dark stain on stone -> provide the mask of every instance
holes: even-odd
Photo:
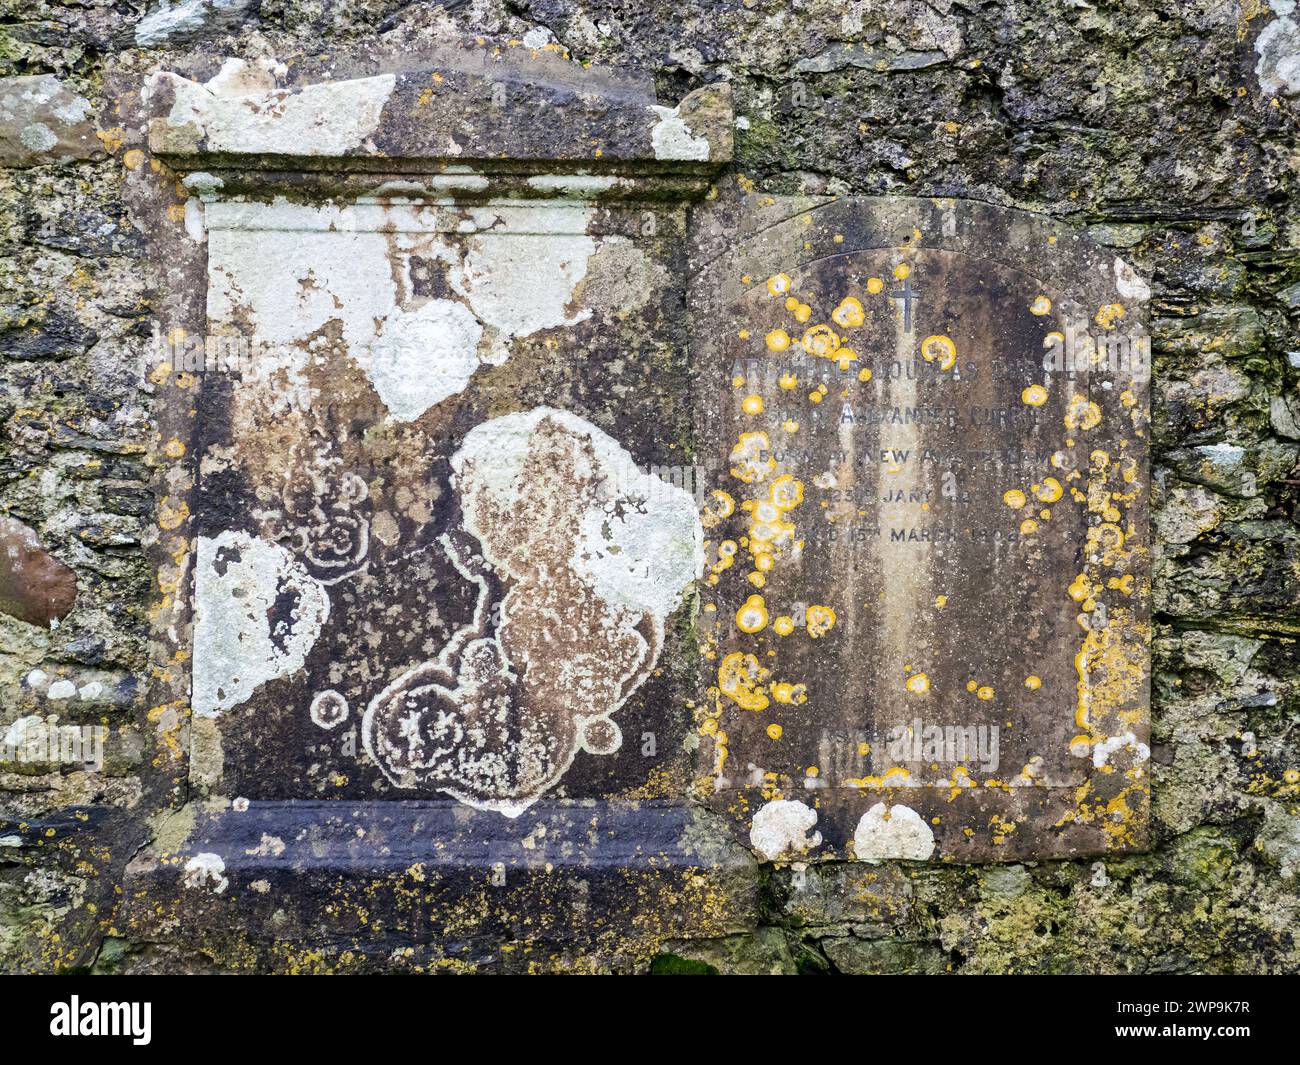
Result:
[[[0,517],[0,611],[30,624],[48,627],[51,622],[65,617],[74,606],[77,589],[74,571],[44,550],[34,530],[13,518]]]

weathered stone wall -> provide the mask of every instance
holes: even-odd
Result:
[[[730,81],[737,118],[735,180],[769,193],[949,195],[1038,211],[1077,225],[1152,279],[1155,531],[1152,851],[1113,860],[1005,865],[750,866],[731,875],[736,896],[759,893],[753,923],[721,938],[656,945],[588,964],[667,971],[1032,972],[1280,972],[1300,969],[1300,553],[1300,213],[1293,198],[1300,99],[1300,22],[1290,1],[1136,3],[786,2],[606,3],[566,0],[432,4],[394,0],[183,0],[160,12],[137,0],[59,4],[7,0],[0,26],[0,239],[2,243],[0,505],[5,553],[29,561],[0,597],[0,739],[53,725],[107,727],[102,771],[28,762],[0,764],[0,970],[206,970],[268,965],[234,944],[207,957],[132,939],[116,922],[124,865],[146,844],[186,833],[174,815],[187,797],[168,756],[191,741],[184,705],[146,705],[159,663],[148,648],[151,609],[177,589],[157,584],[145,550],[178,521],[153,488],[160,441],[144,366],[162,282],[128,205],[128,177],[147,160],[129,142],[113,97],[113,75],[219,66],[223,55],[322,65],[338,59],[398,70],[406,52],[481,36],[484,47],[561,47],[573,61],[652,71],[668,101],[716,80]],[[347,956],[325,950],[282,957],[280,968],[347,968]],[[481,968],[530,967],[536,958],[487,951]]]

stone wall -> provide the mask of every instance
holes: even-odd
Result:
[[[102,768],[91,772],[61,759],[0,762],[0,967],[3,971],[321,969],[363,967],[335,944],[269,955],[248,947],[239,929],[200,952],[132,933],[119,919],[126,866],[139,851],[185,837],[189,780],[174,770],[192,740],[184,701],[149,704],[161,672],[186,670],[150,648],[151,619],[179,589],[148,554],[180,520],[158,488],[167,456],[145,367],[166,266],[151,256],[128,190],[133,171],[153,165],[125,127],[118,86],[159,69],[216,72],[227,55],[327,70],[334,61],[381,72],[439,44],[552,51],[576,63],[639,69],[655,76],[660,99],[674,101],[717,80],[732,85],[736,161],[723,180],[768,194],[952,196],[1041,212],[1078,227],[1151,279],[1154,432],[1153,841],[1149,852],[1099,860],[959,865],[827,863],[730,866],[718,910],[731,914],[699,938],[663,942],[651,934],[565,957],[488,946],[455,964],[482,970],[551,967],[760,972],[1285,972],[1300,964],[1300,464],[1300,215],[1293,200],[1300,100],[1300,20],[1291,1],[1116,3],[808,2],[589,3],[585,0],[477,0],[440,5],[394,0],[182,0],[162,10],[142,2],[10,3],[0,21],[1,410],[0,537],[10,564],[0,590],[0,735],[12,744],[104,728]],[[438,967],[437,949],[409,961],[397,948],[385,968]],[[175,224],[185,225],[187,189],[176,188]]]

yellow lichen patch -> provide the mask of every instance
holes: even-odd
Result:
[[[792,284],[791,278],[784,273],[778,273],[768,279],[767,286],[769,293],[773,296],[779,296],[787,294],[791,290]]]
[[[1118,321],[1125,316],[1125,309],[1120,303],[1103,304],[1099,309],[1095,317],[1097,324],[1107,329],[1112,329]]]
[[[177,529],[188,519],[190,512],[188,505],[184,500],[173,502],[170,497],[166,497],[160,502],[158,514],[158,524],[160,528],[169,531]]]
[[[1064,424],[1069,429],[1089,430],[1101,422],[1101,412],[1098,405],[1082,395],[1076,395],[1071,398],[1069,406],[1064,416]]]
[[[735,513],[735,498],[724,490],[713,490],[701,514],[701,522],[705,529],[712,528]]]
[[[743,399],[741,405],[742,411],[747,415],[752,416],[756,416],[762,413],[764,409],[764,403],[762,397],[757,394],[750,394]]]
[[[840,347],[835,353],[834,358],[840,371],[848,371],[854,362],[858,361],[858,355],[853,349],[846,347]]]
[[[1027,387],[1022,391],[1021,396],[1022,402],[1027,405],[1035,407],[1043,405],[1049,397],[1048,391],[1044,386],[1035,384]]]
[[[1134,578],[1132,574],[1126,574],[1121,577],[1110,577],[1107,583],[1108,588],[1119,591],[1125,595],[1132,595],[1134,588]]]
[[[797,433],[799,426],[799,422],[794,419],[788,419],[783,422],[782,429],[789,434]]]
[[[909,677],[905,683],[905,689],[910,693],[914,695],[923,695],[929,692],[931,685],[927,674],[923,673],[916,673]]]
[[[722,572],[730,568],[735,562],[738,546],[734,540],[724,540],[718,546],[718,559],[711,568],[711,573],[716,574]]]
[[[817,390],[809,392],[807,399],[812,403],[818,404],[823,400],[823,392]]]
[[[788,542],[795,531],[795,526],[783,517],[784,512],[767,501],[751,505],[754,519],[749,528],[749,548],[752,554],[766,553]]]
[[[774,723],[767,727],[766,732],[770,739],[775,740],[779,740],[783,733],[782,725]]]
[[[1077,602],[1084,602],[1092,596],[1092,587],[1088,577],[1085,573],[1079,573],[1067,590],[1070,597]]]
[[[863,306],[857,298],[847,295],[834,310],[831,315],[832,320],[838,325],[845,328],[860,327],[865,321],[865,314]]]
[[[1050,313],[1052,309],[1052,302],[1049,297],[1043,294],[1039,294],[1033,299],[1029,305],[1029,309],[1030,313],[1036,316],[1044,316]]]
[[[753,654],[734,652],[725,657],[718,667],[718,684],[720,691],[743,709],[754,711],[766,709],[770,701],[761,686],[769,674]]]
[[[791,343],[791,339],[788,333],[782,329],[776,329],[769,332],[765,338],[765,343],[768,349],[775,352],[782,352],[788,349]]]
[[[1044,479],[1041,484],[1034,486],[1033,490],[1036,497],[1041,503],[1054,503],[1062,497],[1064,490],[1059,481],[1052,476]]]
[[[767,626],[769,617],[765,602],[761,595],[755,594],[749,597],[736,613],[736,625],[743,632],[750,634],[758,632]]]
[[[803,483],[790,474],[783,474],[771,483],[768,490],[768,501],[779,510],[784,511],[790,510],[802,503],[804,498]]]
[[[798,379],[795,374],[787,372],[782,374],[778,381],[779,387],[786,391],[790,391],[794,389],[798,386]]]
[[[1022,509],[1026,504],[1027,498],[1024,492],[1018,489],[1012,489],[1005,492],[1002,497],[1004,504],[1014,509]]]
[[[772,625],[773,631],[779,636],[787,636],[793,633],[796,627],[793,620],[790,616],[783,615],[776,618]]]
[[[173,436],[166,444],[163,450],[167,458],[175,460],[180,459],[186,452],[186,446],[178,439]]]
[[[995,695],[995,691],[993,687],[986,685],[978,687],[975,693],[978,699],[985,701],[989,701],[993,699]]]
[[[812,327],[805,331],[801,340],[802,347],[810,355],[820,358],[834,359],[841,344],[840,336],[829,325],[820,324]]]
[[[999,814],[993,814],[989,821],[989,825],[992,830],[992,841],[996,846],[1004,843],[1016,830],[1018,826],[1016,822],[1008,819]],[[997,786],[996,782],[989,781],[985,786]]]
[[[806,629],[810,637],[819,638],[829,633],[836,623],[836,615],[833,609],[827,606],[814,605],[807,607],[806,616]]]
[[[872,379],[873,373],[871,369],[863,366],[858,373],[858,380],[862,382],[867,382]]]
[[[1024,681],[1024,686],[1030,690],[1038,690],[1041,686],[1041,678],[1036,675],[1028,675]]]
[[[882,776],[866,776],[859,778],[849,778],[845,782],[848,786],[861,789],[883,789],[908,786],[912,773],[906,768],[895,766],[887,770]]]
[[[112,127],[103,130],[97,131],[96,135],[108,153],[114,154],[123,146],[125,131],[122,127]]]
[[[807,686],[801,683],[778,682],[771,685],[770,689],[773,699],[778,703],[789,705],[800,705],[807,702]]]
[[[1144,695],[1143,687],[1146,674],[1144,656],[1149,627],[1146,623],[1138,623],[1127,606],[1112,607],[1105,625],[1093,625],[1088,628],[1075,663],[1078,676],[1076,720],[1079,727],[1093,734],[1119,731],[1132,722],[1132,715],[1139,714]]]
[[[900,264],[895,267],[893,272],[896,279],[901,280],[906,280],[910,275],[910,266],[907,264]]]
[[[945,335],[932,335],[927,337],[922,341],[920,350],[923,358],[928,362],[937,362],[940,370],[946,371],[951,370],[956,363],[957,357],[956,347],[951,338]]]
[[[1028,536],[1036,533],[1038,529],[1038,522],[1033,519],[1025,519],[1020,526],[1020,532],[1024,535]]]
[[[870,277],[866,283],[866,289],[870,294],[875,295],[881,293],[884,288],[884,283],[882,279],[878,277]]]
[[[776,462],[771,452],[771,444],[766,432],[741,433],[738,442],[729,455],[732,466],[730,472],[736,478],[747,484],[765,480],[776,468]]]
[[[123,156],[122,161],[123,165],[129,170],[136,170],[141,166],[144,160],[144,153],[139,149],[129,149]]]

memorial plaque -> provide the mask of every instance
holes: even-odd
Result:
[[[271,927],[242,913],[269,892],[290,907],[278,927],[288,939],[353,936],[363,956],[390,935],[444,954],[478,938],[590,943],[619,929],[619,943],[721,932],[747,892],[710,907],[713,878],[751,859],[723,830],[703,831],[690,804],[693,665],[688,639],[704,539],[687,455],[693,431],[686,325],[686,207],[729,156],[732,118],[726,87],[703,89],[670,108],[644,82],[573,68],[524,49],[517,57],[454,56],[432,69],[258,89],[255,71],[226,69],[209,83],[160,74],[144,92],[151,151],[178,172],[190,196],[179,215],[156,203],[157,218],[183,217],[191,246],[178,255],[166,349],[153,371],[165,427],[170,522],[159,567],[179,593],[156,627],[188,695],[187,784],[195,798],[182,839],[144,854],[131,867],[138,933],[199,935],[224,912],[240,927]],[[565,918],[574,906],[594,917],[578,929]]]
[[[807,203],[752,198],[699,217],[692,308],[701,463],[707,466],[706,569],[701,618],[702,680],[696,711],[701,747],[700,788],[764,856],[981,860],[1100,853],[1143,846],[1148,808],[1148,341],[1142,328],[1147,287],[1120,258],[1039,217],[960,201],[884,199]]]

